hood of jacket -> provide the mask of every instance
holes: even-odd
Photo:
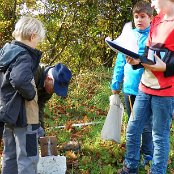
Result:
[[[16,41],[12,41],[11,43],[6,43],[0,51],[0,71],[5,71],[13,60],[15,60],[16,57],[26,53],[29,52],[32,57],[39,57],[39,59],[35,59],[36,62],[37,60],[36,67],[33,67],[34,71],[36,71],[36,69],[39,63],[42,53],[42,52],[36,49],[34,49],[20,42]]]
[[[15,58],[17,56],[22,52],[23,52],[27,51],[21,47],[20,46],[9,43],[6,43],[0,51],[0,71],[5,71],[9,65]]]

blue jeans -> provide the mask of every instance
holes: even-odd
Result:
[[[145,121],[144,129],[143,130],[142,137],[141,150],[142,154],[153,156],[153,150],[152,133],[152,117],[151,117]],[[124,93],[124,99],[127,112],[128,116],[129,119],[131,114],[131,109],[130,105],[132,104],[132,106],[133,106],[136,96],[137,95],[133,95]],[[131,99],[131,104],[130,102]]]
[[[140,149],[141,135],[143,131],[144,125],[146,120],[151,118],[152,116],[152,131],[153,143],[154,147],[153,158],[151,168],[151,172],[154,174],[166,174],[167,164],[169,152],[169,147],[170,127],[174,105],[174,97],[164,97],[149,95],[139,91],[138,96],[137,94],[136,99],[133,107],[134,117],[132,115],[130,118],[128,124],[126,135],[126,150],[125,163],[126,167],[131,168],[137,168],[140,157]]]

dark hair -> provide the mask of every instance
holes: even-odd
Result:
[[[147,1],[143,0],[141,1],[139,1],[134,5],[133,10],[133,14],[136,13],[145,13],[149,16],[152,16],[153,14],[154,9],[151,7],[151,3]]]

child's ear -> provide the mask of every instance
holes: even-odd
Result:
[[[32,34],[30,37],[30,41],[32,41],[34,38],[35,40],[36,34]]]

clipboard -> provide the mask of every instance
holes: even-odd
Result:
[[[109,38],[108,36],[105,40],[105,41],[110,48],[115,52],[120,52],[125,55],[132,58],[136,59],[140,59],[141,63],[149,64],[150,65],[154,65],[155,63],[155,62],[142,55],[140,55],[134,52],[123,47],[116,42],[109,39]]]

